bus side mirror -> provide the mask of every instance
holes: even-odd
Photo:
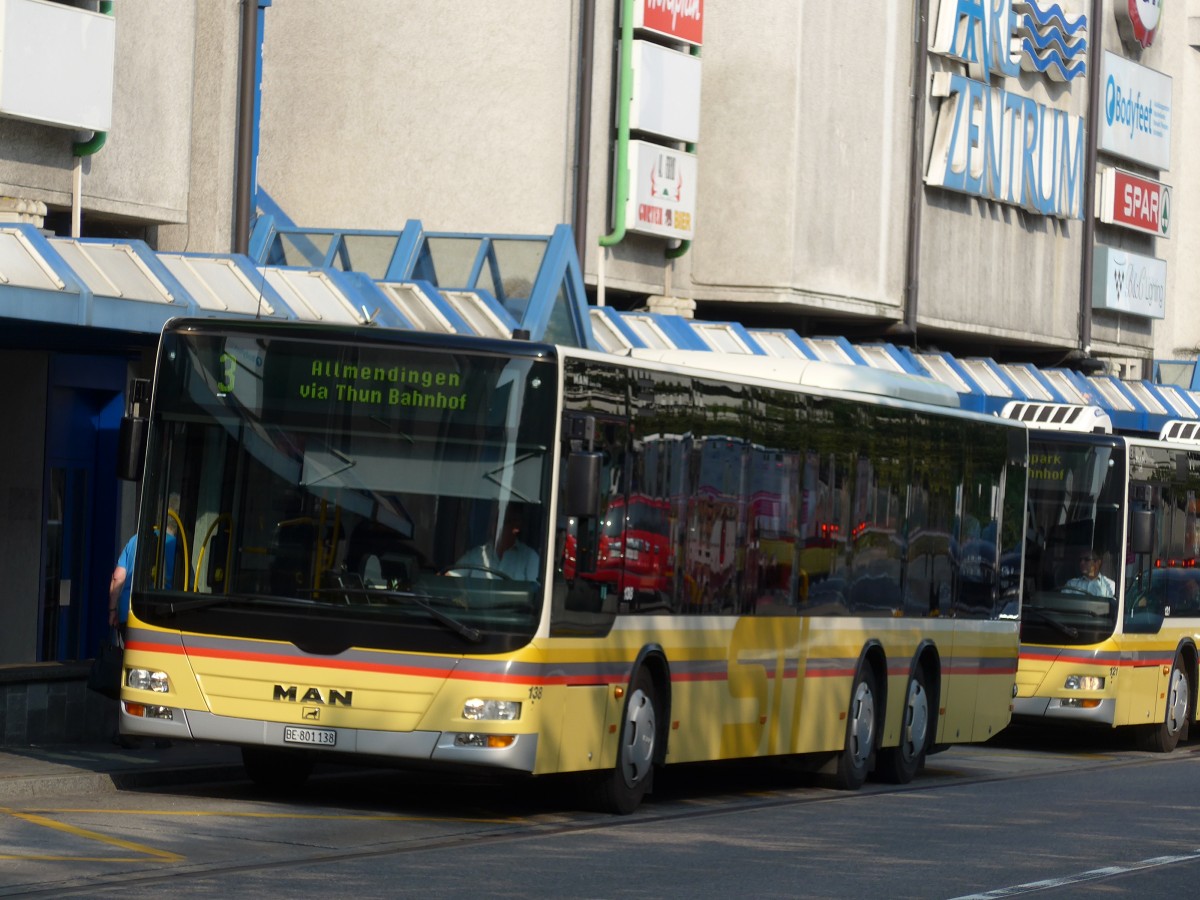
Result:
[[[1130,543],[1132,552],[1138,554],[1150,554],[1154,548],[1154,514],[1152,510],[1146,509],[1138,509],[1130,512]]]
[[[144,379],[134,379],[130,385],[126,413],[119,425],[117,461],[117,477],[123,480],[136,481],[141,479],[144,471],[148,428],[148,406],[150,395],[150,382]]]
[[[140,417],[136,418],[128,415],[121,419],[118,437],[117,477],[123,480],[136,481],[142,478],[145,462],[146,439],[148,431],[148,419]]]
[[[598,514],[600,480],[602,461],[602,453],[593,451],[573,451],[568,455],[564,499],[565,509],[560,511],[566,515],[580,518],[593,517]]]

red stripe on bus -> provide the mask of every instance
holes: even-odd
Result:
[[[1043,653],[1029,653],[1021,652],[1021,660],[1027,660],[1045,662],[1058,662],[1084,666],[1117,667],[1129,668],[1150,667],[1162,665],[1169,665],[1173,660],[1173,655],[1158,657],[1144,657],[1140,659],[1120,659],[1112,658],[1090,659],[1084,657]]]
[[[434,679],[545,686],[554,685],[606,685],[614,682],[610,679],[591,674],[541,676],[527,675],[521,676],[473,671],[461,671],[456,668],[439,668],[406,665],[343,661],[286,656],[278,654],[199,648],[186,649],[176,645],[156,644],[134,640],[127,645],[129,649],[205,658],[257,662],[275,665],[295,665],[322,669],[416,676]],[[723,679],[724,673],[712,677]]]

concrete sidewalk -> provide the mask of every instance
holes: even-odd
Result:
[[[214,781],[245,779],[240,751],[233,747],[211,744],[176,743],[168,748],[158,749],[147,739],[143,749],[124,749],[111,743],[0,748],[0,803],[67,794],[89,794],[174,784],[195,784]]]

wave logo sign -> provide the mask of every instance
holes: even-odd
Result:
[[[1013,36],[1013,46],[1019,48],[1022,71],[1040,73],[1056,82],[1068,82],[1086,74],[1087,32],[1087,16],[1065,12],[1059,4],[1026,0],[1019,0],[1013,4],[1016,25]]]

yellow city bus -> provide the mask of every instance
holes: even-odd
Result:
[[[1197,641],[1200,637],[1200,546],[1196,526],[1197,497],[1200,493],[1200,446],[1112,434],[1033,431],[1030,437],[1029,502],[1021,650],[1014,715],[1023,721],[1135,728],[1143,748],[1169,753],[1184,736],[1194,716],[1197,675]]]
[[[908,782],[935,748],[991,738],[1009,723],[1018,648],[1017,579],[1003,577],[1000,560],[1021,552],[1028,431],[1016,423],[960,411],[955,394],[928,379],[827,364],[646,351],[621,356],[519,340],[505,341],[370,328],[176,319],[162,333],[149,422],[130,420],[130,433],[146,433],[139,551],[134,571],[120,720],[124,734],[240,745],[249,776],[274,788],[300,784],[321,755],[530,774],[583,773],[600,807],[618,812],[634,810],[664,764],[775,755],[824,771],[839,787],[855,789],[869,776]],[[642,550],[604,536],[604,522],[628,511],[631,496],[661,511],[659,539],[671,543],[651,589],[618,589],[611,568]],[[746,551],[764,457],[770,455],[771,522],[787,522],[793,551],[775,549],[769,563]],[[175,565],[165,566],[155,535],[174,531]],[[806,553],[811,541],[831,534],[825,553]],[[639,436],[674,435],[670,451]]]

